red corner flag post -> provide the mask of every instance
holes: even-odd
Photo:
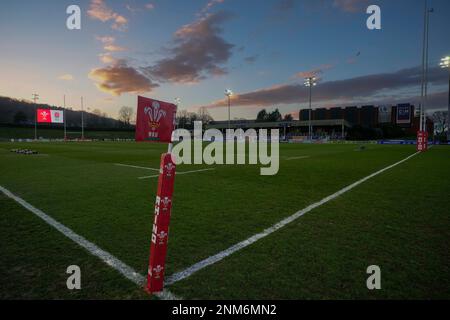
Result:
[[[428,150],[428,132],[424,131],[418,131],[417,136],[417,151],[419,152],[423,152]]]
[[[162,292],[164,283],[165,262],[167,251],[168,237],[174,187],[174,183],[176,166],[170,151],[171,148],[169,144],[169,152],[162,154],[161,158],[160,169],[156,199],[152,232],[149,264],[146,289],[149,293]],[[138,106],[136,126],[136,141],[157,142],[166,142],[171,144],[172,135],[175,125],[175,119],[177,107],[173,104],[163,102],[142,97],[138,97]]]
[[[163,287],[165,268],[165,262],[167,250],[169,228],[172,204],[172,199],[174,187],[175,171],[176,167],[173,161],[170,153],[166,153],[161,156],[161,163],[155,207],[154,221],[151,242],[150,257],[146,290],[150,293],[163,291]]]

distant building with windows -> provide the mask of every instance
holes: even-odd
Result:
[[[313,121],[320,120],[334,120],[343,119],[352,126],[359,126],[367,128],[376,128],[382,125],[388,124],[397,125],[405,129],[416,129],[416,124],[418,116],[414,105],[408,103],[404,104],[399,104],[395,106],[378,106],[368,105],[359,107],[355,106],[328,108],[319,108],[312,110],[312,115],[311,117]],[[299,112],[299,121],[309,121],[309,109],[304,109]]]
[[[340,139],[346,136],[347,131],[357,126],[369,129],[378,129],[384,126],[389,125],[401,127],[408,134],[415,135],[419,128],[419,120],[414,105],[408,103],[392,106],[375,106],[371,105],[325,108],[316,108],[311,111],[311,121],[313,128],[314,136],[329,136],[333,138]],[[230,123],[230,129],[265,129],[276,128],[280,129],[280,135],[288,136],[291,135],[308,135],[310,109],[303,109],[299,111],[299,120],[290,121],[268,122],[259,122],[255,120],[232,120]],[[207,129],[211,128],[218,129],[224,132],[228,127],[228,121],[213,121],[206,126]],[[433,123],[429,118],[427,121],[427,128],[431,134],[433,131]]]

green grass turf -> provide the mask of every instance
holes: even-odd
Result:
[[[0,231],[2,244],[0,270],[0,299],[139,299],[147,299],[148,297],[141,289],[120,275],[101,261],[87,252],[12,200],[0,193]],[[69,265],[76,265],[80,267],[81,273],[81,290],[71,290],[67,289],[66,281],[69,276],[66,272]]]
[[[449,233],[435,233],[435,224],[448,230],[448,186],[442,183],[450,174],[439,167],[450,154],[450,149],[435,148],[431,152],[380,176],[331,203],[308,214],[284,229],[188,279],[172,286],[174,293],[189,298],[317,298],[449,297],[448,292],[438,286],[434,278],[448,283],[448,255],[442,254],[443,248],[436,245],[429,255],[440,256],[439,261],[420,260],[427,272],[410,267],[393,268],[393,282],[402,285],[394,289],[385,287],[380,293],[369,293],[365,287],[365,267],[376,262],[369,258],[379,256],[386,287],[390,267],[383,268],[384,261],[402,267],[410,257],[405,254],[410,246],[422,252],[428,248],[428,242],[418,242],[415,231],[407,232],[402,242],[397,240],[395,230],[403,231],[406,222],[398,217],[404,212],[414,214],[415,205],[411,202],[416,196],[417,184],[413,184],[419,170],[427,184],[442,186],[436,189],[424,188],[424,194],[416,199],[425,210],[422,222],[419,213],[410,220],[417,229],[424,222],[431,232],[423,234],[425,240],[448,242]],[[277,176],[259,176],[259,166],[217,166],[215,171],[177,176],[169,246],[167,273],[172,274],[251,236],[312,203],[374,172],[414,153],[414,146],[369,146],[362,152],[354,145],[282,145],[280,170]],[[158,168],[160,155],[167,146],[129,143],[54,143],[22,144],[2,143],[0,147],[0,184],[144,274],[147,268],[149,244],[157,179],[137,180],[141,176],[153,175],[151,171],[113,166],[118,163]],[[39,150],[41,155],[29,156],[13,154],[8,150],[17,147]],[[430,195],[445,199],[435,204],[423,203]],[[179,171],[196,170],[205,166],[181,165]],[[396,178],[395,174],[414,164],[405,174]],[[436,175],[428,175],[424,168],[439,171]],[[287,161],[290,156],[310,158]],[[418,290],[416,278],[422,278],[422,285]],[[408,286],[404,283],[406,279],[412,283]],[[437,215],[428,220],[426,215]],[[2,261],[9,256],[2,254]],[[371,190],[361,191],[372,186]]]
[[[426,154],[421,155],[398,167],[367,182],[339,198],[311,212],[285,228],[257,243],[175,285],[172,290],[186,297],[210,299],[425,299],[450,299],[450,253],[449,249],[450,229],[450,170],[449,165],[450,149],[437,147]],[[366,270],[369,265],[380,265],[382,276],[382,290],[369,291],[366,286]]]

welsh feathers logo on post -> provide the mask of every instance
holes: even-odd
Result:
[[[136,125],[136,141],[159,142],[165,142],[170,143],[173,130],[176,129],[174,125],[177,107],[173,104],[146,98],[138,96],[138,105]]]

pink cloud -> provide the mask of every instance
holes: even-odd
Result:
[[[314,103],[323,105],[340,103],[343,104],[367,101],[367,102],[382,101],[386,99],[382,96],[387,94],[390,100],[394,100],[395,96],[399,97],[400,90],[419,90],[421,75],[421,67],[415,67],[400,70],[395,72],[367,75],[348,79],[324,82],[319,84],[314,90]],[[282,84],[249,92],[233,95],[233,106],[258,107],[267,107],[279,105],[307,103],[308,99],[308,92],[307,88],[300,84]],[[449,77],[437,67],[430,69],[429,76],[430,83],[434,85],[439,85],[447,83]],[[226,107],[227,100],[223,99],[211,103],[205,107],[211,108]]]
[[[219,76],[228,72],[222,65],[228,61],[232,54],[233,45],[225,41],[221,36],[222,29],[221,24],[230,18],[230,14],[223,12],[218,12],[199,19],[192,23],[181,27],[174,35],[174,46],[168,50],[166,58],[156,62],[156,64],[145,68],[145,72],[148,76],[160,81],[164,81],[182,83],[194,83],[204,79],[209,75]]]
[[[110,8],[106,4],[104,0],[92,0],[90,6],[89,10],[87,12],[88,16],[94,19],[99,20],[103,22],[113,21],[112,27],[113,29],[122,31],[126,29],[128,21],[125,17],[115,12]]]
[[[113,57],[110,53],[99,54],[100,61],[106,64],[112,64],[117,62],[117,59]]]
[[[126,48],[118,46],[113,44],[109,44],[104,46],[104,50],[112,52],[115,52],[126,51]]]
[[[294,78],[301,78],[316,77],[321,74],[326,70],[332,69],[335,66],[332,64],[324,64],[316,68],[311,70],[298,72],[294,76]]]
[[[145,8],[148,10],[153,10],[155,7],[156,6],[152,3],[147,3],[146,5],[145,3]]]
[[[364,6],[368,5],[369,0],[334,0],[333,4],[334,6],[339,8],[346,12],[354,13],[359,11],[363,9],[365,7]]]
[[[95,81],[98,89],[104,92],[111,94],[115,96],[119,96],[124,93],[143,93],[152,91],[155,88],[159,86],[154,83],[135,69],[127,64],[124,60],[117,60],[113,65],[101,68],[92,69],[89,74],[89,78]]]
[[[224,2],[226,0],[210,0],[201,11],[200,14],[205,14],[213,7]]]

